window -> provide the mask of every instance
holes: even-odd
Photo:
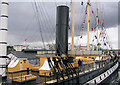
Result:
[[[26,62],[26,60],[22,60],[24,61],[25,64]]]

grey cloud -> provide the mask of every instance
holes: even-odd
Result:
[[[29,42],[41,41],[40,30],[40,28],[41,26],[42,32],[42,34],[45,42],[52,41],[50,40],[55,39],[55,35],[56,13],[56,5],[59,5],[63,3],[36,3],[39,4],[39,16],[40,22],[40,26],[39,28],[37,21],[36,17],[35,19],[35,14],[33,8],[32,3],[15,3],[11,2],[9,6],[9,15],[8,36],[9,39],[8,40],[9,42],[8,43],[14,43],[12,44],[21,43],[25,41],[23,40],[27,38]],[[102,4],[104,4],[104,5],[105,11],[104,9],[105,15],[105,28],[109,28],[118,25],[118,4],[117,2],[111,3],[112,2],[108,2],[104,3],[99,3],[99,14],[100,18],[102,18],[101,12],[102,10]],[[81,25],[83,21],[84,17],[85,6],[81,6],[81,4],[79,3],[75,3],[75,35],[81,35]],[[92,24],[90,28],[93,26],[95,22],[93,18],[95,17],[91,16],[91,24]],[[96,7],[95,3],[92,3],[92,7],[95,12]],[[87,24],[85,24],[85,31],[86,33],[87,25]],[[15,42],[10,42],[10,41],[14,41],[10,39],[15,39],[15,41]],[[68,2],[67,4],[69,6],[70,6]],[[13,37],[14,35],[14,38],[10,38]],[[101,22],[102,19],[100,19]],[[84,5],[86,4],[85,2]],[[69,34],[70,36],[70,31]],[[72,20],[71,21],[72,23]]]

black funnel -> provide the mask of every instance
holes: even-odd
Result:
[[[69,7],[67,6],[58,6],[57,9],[57,13],[56,28],[56,55],[61,56],[63,54],[67,55],[68,53],[68,35],[69,21]]]

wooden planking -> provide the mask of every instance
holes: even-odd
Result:
[[[45,58],[50,57],[59,57],[61,56],[49,55],[45,54],[47,55],[36,55],[36,57],[41,57]]]
[[[55,80],[51,80],[46,82],[47,84],[51,84],[57,82],[57,79],[53,79]],[[89,72],[89,70],[84,71],[86,72],[80,72],[79,75]],[[68,79],[68,76],[63,77],[66,79]],[[73,74],[74,78],[76,75],[77,74]],[[60,78],[60,80],[63,80],[63,78]],[[72,77],[72,75],[69,76]]]
[[[18,63],[15,67],[11,68],[8,68],[8,72],[13,72],[20,71],[20,65],[21,67],[20,63],[22,63],[22,70],[27,70],[27,68],[31,69],[32,67],[32,66],[28,61],[27,59],[20,59]]]
[[[37,77],[31,74],[28,75],[20,76],[12,78],[13,81],[22,83],[23,82],[24,82],[36,79]]]
[[[79,56],[82,55],[80,56],[85,56],[94,55],[92,56],[98,55],[102,55],[102,51],[68,51],[68,55],[71,55],[75,56],[73,55],[77,56],[75,55]]]

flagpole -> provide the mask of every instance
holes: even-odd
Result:
[[[72,47],[71,49],[73,52],[74,48],[74,0],[73,0],[72,5]]]
[[[97,27],[97,45],[98,43],[98,1],[96,1],[96,15],[97,21],[96,19]],[[98,44],[97,46],[97,51],[98,49]]]
[[[102,11],[103,15],[102,14],[103,18],[103,50],[104,48],[104,6],[102,4],[103,12]]]
[[[87,50],[89,50],[89,22],[90,24],[89,15],[89,0],[88,1],[88,8],[87,12],[88,16],[88,20],[87,31]]]

